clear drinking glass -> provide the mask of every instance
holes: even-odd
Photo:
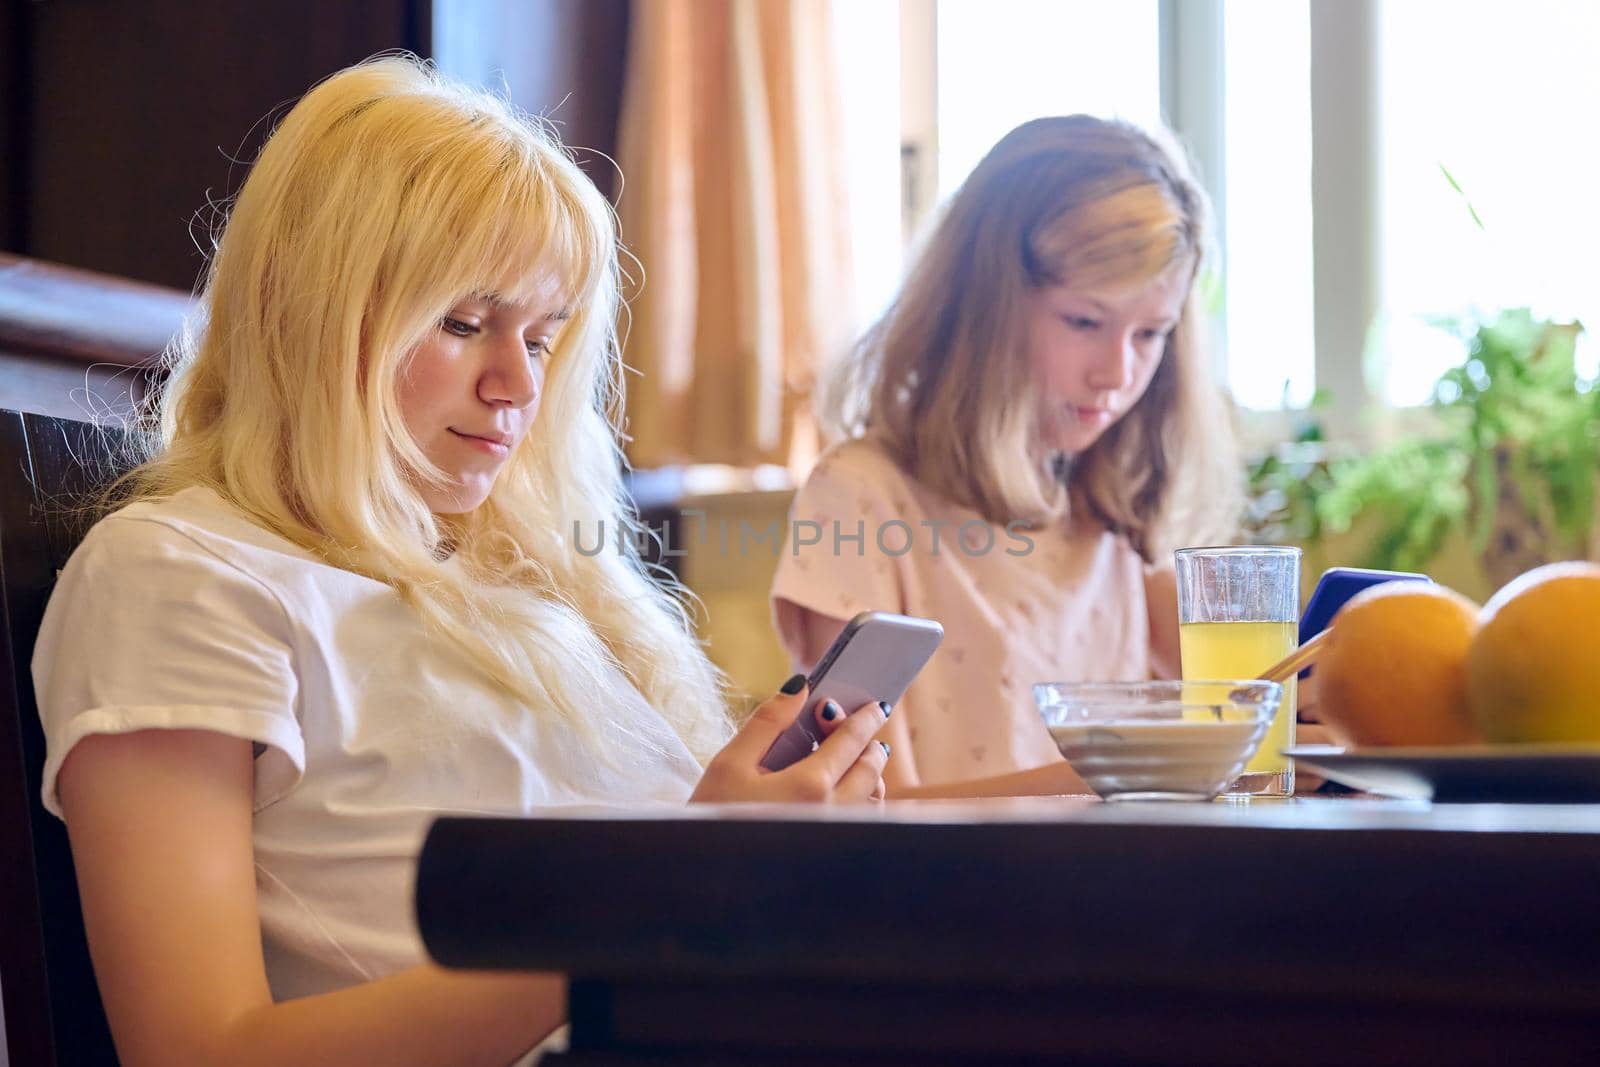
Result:
[[[1179,606],[1179,623],[1182,676],[1187,681],[1255,677],[1294,650],[1298,642],[1300,549],[1289,547],[1180,548],[1175,554]],[[1292,678],[1284,684],[1283,697],[1259,749],[1228,793],[1267,796],[1291,796],[1294,788],[1294,767],[1281,751],[1294,743],[1296,684]]]

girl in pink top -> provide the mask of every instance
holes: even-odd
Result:
[[[938,619],[946,629],[945,642],[904,697],[881,735],[893,748],[884,776],[891,797],[1086,792],[1054,747],[1030,696],[1034,682],[1169,677],[1178,673],[1176,600],[1170,552],[1180,545],[1225,543],[1234,532],[1242,489],[1227,400],[1202,343],[1206,322],[1195,284],[1208,242],[1209,210],[1204,193],[1168,139],[1122,123],[1081,116],[1036,119],[1013,130],[992,149],[956,194],[888,311],[841,365],[824,400],[824,411],[843,441],[824,455],[793,503],[793,550],[782,558],[771,594],[780,636],[798,664],[809,667],[854,613],[878,608]]]

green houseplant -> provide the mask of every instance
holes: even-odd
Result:
[[[1360,565],[1425,572],[1453,536],[1468,537],[1491,589],[1540,562],[1594,555],[1597,483],[1600,479],[1600,390],[1577,370],[1574,351],[1582,326],[1539,319],[1527,309],[1513,309],[1488,319],[1440,324],[1460,332],[1466,344],[1465,358],[1436,381],[1428,405],[1433,414],[1429,430],[1361,455],[1330,450],[1314,403],[1289,443],[1250,464],[1252,498],[1249,522],[1253,536],[1314,546],[1355,526],[1368,532]]]

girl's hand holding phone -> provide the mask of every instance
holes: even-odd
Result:
[[[848,714],[831,701],[820,705],[814,711],[820,732],[827,735],[815,751],[780,771],[767,771],[759,764],[780,734],[791,725],[807,698],[804,675],[796,675],[775,695],[758,707],[738,734],[712,759],[690,799],[694,802],[862,802],[883,799],[882,772],[888,757],[888,745],[873,739],[889,717],[886,705],[868,703]]]

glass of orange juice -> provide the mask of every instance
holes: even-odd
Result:
[[[1179,609],[1181,669],[1184,681],[1254,678],[1298,647],[1300,549],[1290,547],[1243,546],[1179,549],[1175,554]],[[1295,680],[1284,684],[1283,698],[1257,752],[1229,793],[1263,796],[1290,796],[1294,788],[1294,767],[1281,751],[1293,745],[1296,714]]]

